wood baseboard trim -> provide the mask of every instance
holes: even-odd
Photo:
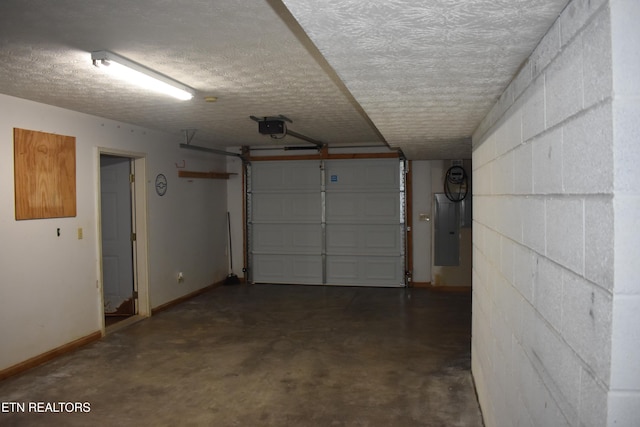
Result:
[[[431,288],[431,282],[411,282],[410,287],[417,288]]]
[[[0,370],[0,381],[12,376],[23,372],[45,363],[64,354],[69,353],[77,349],[102,338],[102,331],[97,331],[91,334],[73,341],[31,358],[5,369]]]
[[[410,287],[415,288],[425,288],[437,292],[462,293],[469,293],[473,290],[471,286],[442,286],[436,285],[431,282],[411,282]]]
[[[461,293],[471,293],[472,291],[472,287],[470,286],[443,286],[431,285],[433,286],[429,286],[429,289],[436,292]]]
[[[214,289],[223,285],[225,281],[220,281],[200,289],[168,302],[160,305],[154,308],[152,308],[151,312],[152,316],[184,302],[199,295]]]

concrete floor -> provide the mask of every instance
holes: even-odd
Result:
[[[27,402],[48,402],[89,402],[89,413],[0,413],[0,425],[5,426],[398,426],[483,426],[470,372],[471,295],[465,294],[443,294],[421,289],[399,289],[266,285],[221,287],[112,334],[99,341],[25,373],[0,382],[0,402]]]

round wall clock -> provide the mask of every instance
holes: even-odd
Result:
[[[156,193],[160,196],[164,196],[167,190],[167,180],[164,174],[158,174],[156,177],[155,181],[155,185]]]

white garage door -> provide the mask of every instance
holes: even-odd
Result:
[[[375,286],[404,286],[404,170],[399,159],[368,159],[362,160],[293,161],[255,162],[250,166],[248,175],[249,277],[253,283],[286,283]]]

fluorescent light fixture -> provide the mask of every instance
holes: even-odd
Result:
[[[97,51],[91,53],[93,65],[101,69],[118,78],[147,89],[169,95],[181,100],[189,100],[193,98],[194,94],[193,89],[157,72],[125,58],[108,51]]]

